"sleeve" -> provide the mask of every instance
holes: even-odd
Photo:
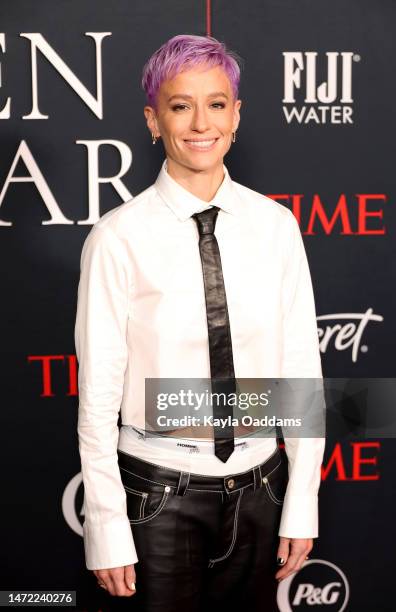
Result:
[[[123,392],[124,377],[128,356],[126,334],[130,290],[129,269],[122,243],[112,229],[107,227],[93,226],[84,243],[81,256],[75,329],[75,345],[79,368],[78,375],[79,397],[78,422],[77,426],[84,492],[83,512],[85,516],[83,531],[86,565],[88,569],[106,569],[133,564],[138,561],[126,508],[126,494],[122,484],[118,463],[117,452],[119,432],[117,423]]]
[[[308,378],[321,387],[323,382],[313,289],[307,258],[300,230],[297,221],[292,213],[288,210],[289,216],[288,236],[285,241],[288,251],[286,259],[282,289],[282,314],[283,318],[282,361],[281,375],[282,379],[296,379]],[[279,535],[288,538],[318,538],[318,494],[321,478],[321,467],[325,445],[325,437],[284,437],[285,449],[288,460],[289,479],[284,500],[279,531]]]

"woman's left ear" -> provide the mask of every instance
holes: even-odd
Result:
[[[241,100],[237,100],[234,111],[234,122],[233,131],[236,131],[238,128],[240,120],[240,116],[239,111],[242,101]]]

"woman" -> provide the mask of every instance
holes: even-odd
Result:
[[[311,280],[300,232],[293,213],[278,203],[232,180],[222,160],[235,140],[240,118],[238,57],[213,37],[178,35],[163,44],[145,64],[142,83],[149,103],[143,110],[154,145],[161,138],[166,156],[156,182],[136,197],[105,214],[90,231],[82,251],[75,336],[79,370],[79,408],[78,431],[85,496],[84,542],[87,566],[110,595],[133,596],[138,610],[186,611],[209,609],[224,605],[248,605],[250,610],[275,610],[277,582],[300,569],[317,536],[317,496],[324,445],[324,438],[285,438],[286,462],[274,437],[238,436],[233,426],[208,425],[204,431],[188,425],[150,435],[145,412],[145,379],[218,379],[318,378],[322,376]],[[120,406],[122,423],[120,432],[116,423]]]

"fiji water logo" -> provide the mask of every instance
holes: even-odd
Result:
[[[344,52],[330,51],[319,57],[317,52],[309,51],[305,52],[283,52],[284,60],[284,81],[283,112],[288,124],[294,123],[305,124],[309,123],[324,124],[354,124],[353,117],[352,76],[354,63],[361,60],[360,55],[350,51]]]

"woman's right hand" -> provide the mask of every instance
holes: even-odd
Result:
[[[134,565],[126,565],[128,566],[118,567],[108,569],[92,570],[97,579],[98,585],[107,590],[112,596],[123,596],[128,597],[133,595],[136,593],[136,589],[135,585],[136,577]]]

